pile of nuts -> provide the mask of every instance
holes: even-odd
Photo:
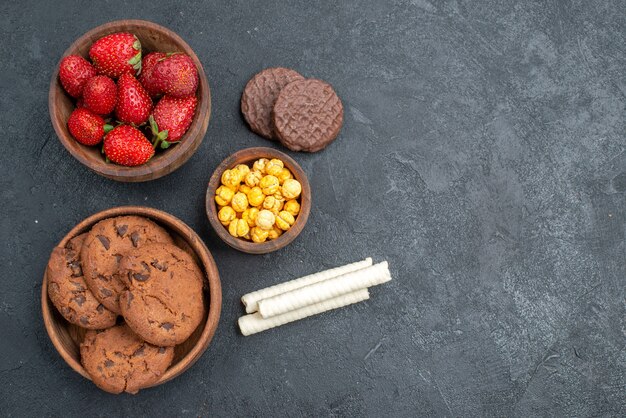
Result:
[[[240,164],[233,168],[225,171],[221,177],[221,184],[216,191],[215,200],[218,206],[218,220],[226,227],[232,236],[259,243],[278,238],[293,225],[300,210],[300,204],[298,200],[302,191],[302,186],[293,176],[290,170],[284,166],[283,160],[262,158],[253,163],[252,168],[244,164]]]

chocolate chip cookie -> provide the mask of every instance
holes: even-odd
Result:
[[[316,79],[304,79],[291,82],[281,90],[273,108],[273,120],[276,134],[281,143],[293,151],[300,151],[315,152],[324,148],[338,136],[343,123],[343,105],[332,87],[326,82]]]
[[[174,349],[170,347],[160,347],[147,343],[140,338],[127,326],[123,324],[103,331],[88,331],[80,346],[81,362],[95,384],[104,391],[116,394],[123,392],[134,393],[157,382],[170,365],[174,356]]]
[[[127,288],[120,296],[120,308],[129,327],[145,340],[158,346],[172,346],[184,342],[198,326],[204,317],[203,283],[204,275],[192,258],[184,251],[174,245],[159,243],[146,245],[129,252],[120,262],[119,276]]]
[[[115,325],[117,315],[103,306],[94,296],[85,283],[81,266],[80,253],[82,246],[87,234],[82,234],[70,240],[65,247],[55,247],[52,253],[47,266],[48,294],[55,307],[68,322],[89,329],[103,329]]]
[[[117,275],[118,265],[122,258],[128,251],[139,248],[145,245],[160,242],[172,244],[172,237],[162,228],[146,218],[135,216],[122,216],[103,220],[94,225],[86,238],[81,252],[82,264],[86,283],[96,298],[107,308],[116,313],[120,313],[119,300],[119,295],[125,288],[124,284],[120,281]]]
[[[275,139],[273,122],[271,117],[271,113],[278,95],[283,87],[292,81],[304,79],[302,75],[291,69],[279,67],[264,69],[249,80],[245,87],[241,100],[241,110],[252,131],[268,139]]]

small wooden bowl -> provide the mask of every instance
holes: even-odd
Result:
[[[268,147],[254,147],[241,150],[226,158],[217,168],[212,175],[208,185],[206,197],[206,210],[208,218],[213,228],[220,238],[230,246],[240,251],[253,254],[263,254],[275,251],[284,247],[293,241],[303,229],[308,219],[311,206],[311,189],[306,174],[296,161],[283,152]],[[251,165],[254,161],[261,158],[271,159],[275,158],[280,159],[293,174],[295,179],[301,183],[302,187],[300,202],[301,208],[294,224],[278,238],[261,243],[257,243],[233,237],[220,222],[217,215],[217,206],[214,199],[216,190],[221,185],[221,175],[225,170],[230,169],[239,164]]]
[[[65,92],[59,81],[57,64],[50,84],[49,95],[49,110],[52,124],[61,142],[71,155],[98,174],[111,179],[124,182],[140,182],[156,179],[172,172],[185,163],[194,153],[203,141],[208,126],[211,110],[211,99],[209,86],[201,62],[187,43],[174,32],[154,23],[140,20],[119,20],[96,27],[79,38],[64,52],[63,57],[70,55],[80,55],[87,59],[90,46],[97,40],[106,35],[122,31],[129,32],[137,36],[142,45],[142,56],[154,51],[171,52],[184,52],[190,56],[198,69],[199,83],[197,92],[198,104],[192,124],[179,143],[166,150],[158,151],[155,156],[144,165],[133,167],[126,167],[106,162],[100,151],[101,146],[89,147],[81,144],[72,137],[67,127],[67,121],[75,106],[75,100]]]
[[[183,343],[175,347],[175,355],[171,365],[160,380],[150,386],[155,386],[166,382],[180,375],[195,363],[201,356],[207,348],[216,330],[220,316],[222,301],[221,285],[218,270],[210,252],[197,234],[189,227],[179,219],[167,213],[152,208],[135,206],[127,206],[108,209],[95,214],[80,222],[59,242],[58,246],[64,247],[70,239],[88,230],[96,223],[107,218],[126,215],[134,215],[146,217],[157,223],[169,232],[180,247],[192,250],[198,264],[205,274],[207,280],[205,294],[206,313],[201,323],[191,336]],[[47,270],[43,279],[41,299],[44,324],[53,344],[61,356],[71,368],[86,378],[91,380],[88,374],[81,364],[79,348],[85,334],[86,330],[68,322],[61,316],[50,300],[48,294]]]

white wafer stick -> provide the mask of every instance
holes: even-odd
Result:
[[[360,289],[360,290],[323,301],[319,303],[303,307],[299,309],[265,319],[257,312],[253,314],[246,315],[239,318],[238,323],[241,333],[245,336],[253,334],[314,315],[327,311],[345,306],[369,299],[369,294],[368,289]]]
[[[312,274],[305,276],[246,294],[241,298],[242,302],[246,308],[246,313],[252,313],[258,311],[258,301],[265,299],[315,283],[319,282],[351,272],[359,270],[372,265],[372,259],[368,257],[364,260]]]
[[[385,261],[375,265],[353,272],[346,274],[271,297],[258,302],[258,311],[263,318],[268,318],[294,310],[361,289],[381,284],[391,280],[390,273],[388,269],[388,263]]]

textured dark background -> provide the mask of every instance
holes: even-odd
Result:
[[[511,416],[546,415],[577,416],[626,415],[625,193],[626,4],[616,1],[392,1],[293,3],[279,1],[167,2],[3,2],[0,6],[1,133],[0,170],[2,276],[0,286],[0,415],[60,415],[368,416]],[[150,205],[180,217],[200,234],[214,254],[221,273],[224,295],[222,320],[212,345],[194,368],[168,384],[132,396],[104,394],[65,365],[47,338],[40,313],[40,282],[50,250],[75,223],[98,210],[126,204]],[[141,17],[177,31],[195,49],[207,72],[213,95],[213,113],[204,144],[186,165],[166,178],[142,184],[123,184],[100,178],[75,161],[60,144],[49,122],[47,102],[49,79],[63,51],[78,36],[105,21]],[[280,64],[333,83],[345,105],[345,124],[338,140],[321,153],[293,154],[309,175],[315,199],[307,228],[291,246],[269,256],[250,256],[228,249],[210,229],[204,210],[205,186],[214,168],[226,156],[242,148],[270,144],[247,129],[237,108],[246,81],[259,69]],[[238,299],[243,293],[294,277],[367,257],[389,260],[395,281],[373,290],[370,301],[247,338],[240,336],[234,322],[243,312]]]

